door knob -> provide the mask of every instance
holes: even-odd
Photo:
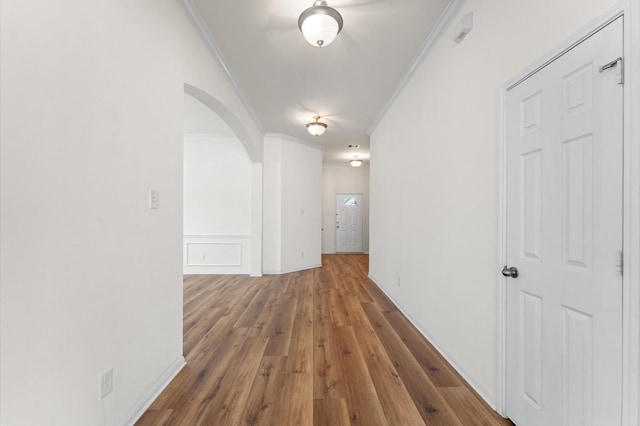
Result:
[[[510,268],[505,265],[502,271],[503,276],[508,277],[517,278],[519,273],[518,269],[515,267],[510,267]]]

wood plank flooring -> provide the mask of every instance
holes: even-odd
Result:
[[[323,267],[284,275],[255,278],[244,276],[186,276],[184,282],[184,351],[187,365],[157,399],[138,422],[137,426],[180,425],[216,425],[330,426],[353,425],[373,426],[456,425],[511,425],[489,408],[367,277],[368,255],[324,255]]]

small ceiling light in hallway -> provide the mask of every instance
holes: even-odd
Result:
[[[307,41],[312,45],[320,48],[329,45],[336,37],[343,27],[343,21],[342,17],[338,11],[328,6],[326,0],[316,0],[311,7],[302,12],[298,20],[298,25],[300,30]]]
[[[328,126],[327,127],[327,123],[319,122],[320,116],[314,116],[315,121],[307,124],[306,123],[306,127],[310,134],[314,136],[319,136],[323,134]]]
[[[349,164],[353,167],[356,168],[361,166],[362,162],[362,160],[358,159],[358,155],[356,155],[355,154],[354,159],[350,160]]]

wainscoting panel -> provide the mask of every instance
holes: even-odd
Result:
[[[186,235],[184,236],[183,257],[184,274],[250,274],[250,235]]]

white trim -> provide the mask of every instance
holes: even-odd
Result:
[[[251,230],[250,268],[250,276],[254,277],[258,277],[262,276],[263,258],[263,207],[263,193],[264,189],[263,184],[263,172],[264,168],[262,163],[253,163],[251,171]]]
[[[188,255],[187,258],[186,267],[238,267],[242,266],[242,243],[238,241],[231,242],[227,241],[206,241],[198,242],[190,241],[186,243],[187,254],[191,246],[224,246],[236,248],[239,253],[239,259],[229,262],[222,262],[216,258],[203,263],[190,263]]]
[[[228,79],[244,106],[248,111],[260,133],[264,133],[264,129],[255,111],[241,89],[239,84],[227,64],[222,54],[209,31],[202,17],[195,6],[193,5],[192,0],[176,0],[207,48],[214,59],[219,63]]]
[[[214,237],[218,238],[227,239],[238,239],[250,237],[250,235],[248,234],[221,234],[217,235],[203,234],[188,234],[183,236],[185,237],[183,238],[197,239],[201,239]]]
[[[507,206],[506,200],[507,190],[506,167],[507,169],[506,146],[506,95],[507,91],[504,87],[499,90],[499,127],[498,132],[500,139],[498,150],[499,178],[498,203],[498,253],[496,271],[500,271],[506,263],[506,240],[507,234],[506,230]],[[496,410],[501,416],[506,417],[506,353],[507,349],[506,342],[506,291],[507,279],[499,274],[498,279],[498,302],[497,325],[497,371]]]
[[[251,255],[251,235],[183,235],[183,274],[188,275],[194,275],[203,274],[207,275],[226,274],[238,274],[247,275],[251,273],[251,267],[250,263]],[[235,251],[226,250],[226,255],[216,259],[216,252],[207,252],[207,247],[213,248],[217,247],[220,249],[224,246],[237,251],[238,259],[231,262],[226,257]],[[198,246],[202,247],[199,251],[200,255],[207,257],[206,261],[189,263],[190,249],[196,250],[196,255],[198,252]]]
[[[409,67],[400,81],[368,130],[366,134],[371,135],[375,130],[378,125],[416,71],[418,67],[431,51],[437,42],[443,35],[467,0],[452,0],[448,5],[438,20]]]
[[[312,265],[298,268],[289,268],[278,270],[265,270],[264,273],[266,275],[281,275],[296,272],[312,269],[318,268],[322,268],[322,264],[316,264]]]
[[[177,360],[172,363],[158,379],[153,383],[149,389],[133,408],[131,410],[124,424],[132,426],[137,422],[156,399],[182,369],[186,364],[184,356],[180,356]]]
[[[489,396],[490,392],[476,380],[474,376],[467,372],[453,356],[445,350],[441,344],[427,330],[421,323],[414,318],[398,304],[391,294],[387,292],[383,286],[369,273],[368,277],[392,302],[396,307],[413,325],[423,336],[440,354],[462,377],[474,390],[492,409],[496,410],[495,405],[495,401]]]
[[[498,264],[495,270],[500,271],[506,260],[505,244],[506,232],[506,136],[505,121],[507,91],[622,15],[625,20],[624,47],[626,80],[624,87],[624,222],[623,247],[625,260],[623,282],[623,302],[622,425],[638,425],[640,418],[639,408],[640,382],[639,368],[640,360],[640,185],[640,123],[636,118],[640,112],[640,91],[636,87],[640,82],[640,56],[636,53],[640,47],[640,6],[632,0],[617,6],[585,26],[573,36],[563,42],[502,85],[499,91],[499,140],[500,167],[499,188]],[[498,320],[498,347],[497,356],[498,370],[497,411],[502,415],[506,415],[506,320],[505,279],[499,278]]]
[[[625,13],[623,8],[617,7],[598,18],[593,20],[572,36],[564,40],[542,57],[532,63],[502,85],[502,89],[507,91],[543,68],[560,57],[580,43],[588,38]]]
[[[640,203],[640,122],[637,118],[640,114],[640,33],[640,3],[636,0],[630,0],[625,4],[624,39],[625,74],[626,78],[624,90],[624,124],[624,201],[624,239],[623,312],[623,390],[622,425],[640,425],[640,367]]]

